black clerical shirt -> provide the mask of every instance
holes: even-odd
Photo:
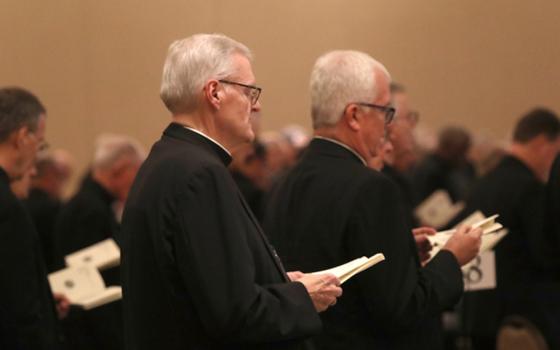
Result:
[[[58,341],[57,320],[52,294],[47,279],[47,274],[41,251],[38,236],[30,217],[22,205],[10,190],[8,174],[0,167],[0,349],[57,349],[59,345]]]

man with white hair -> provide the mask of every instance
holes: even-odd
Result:
[[[172,115],[172,122],[152,148],[135,181],[123,217],[123,290],[126,349],[294,349],[306,347],[305,338],[318,332],[322,326],[317,312],[325,310],[341,293],[336,277],[329,275],[286,274],[281,262],[263,234],[257,221],[237,188],[226,167],[231,161],[230,151],[254,139],[250,121],[251,113],[260,111],[258,99],[261,89],[255,85],[255,79],[251,66],[251,55],[247,47],[223,35],[198,34],[175,42],[170,46],[164,67],[160,96]]]
[[[127,136],[106,134],[99,137],[96,142],[90,174],[86,178],[79,190],[62,209],[57,225],[57,241],[58,253],[63,256],[108,238],[118,236],[119,226],[114,210],[115,203],[125,201],[135,176],[145,156],[144,151],[137,141]]]
[[[365,53],[354,51],[332,51],[321,56],[316,62],[311,75],[311,112],[315,136],[299,162],[272,193],[265,217],[265,229],[288,268],[299,268],[303,271],[315,271],[338,265],[361,256],[371,256],[381,251],[387,260],[352,278],[345,286],[345,292],[336,305],[321,315],[324,326],[324,333],[315,338],[318,349],[417,349],[430,348],[438,342],[426,320],[456,303],[461,295],[463,286],[460,267],[476,256],[480,242],[481,231],[461,228],[425,268],[421,266],[410,227],[406,226],[396,185],[383,175],[367,166],[376,153],[385,133],[385,124],[390,123],[395,110],[390,106],[389,74],[385,67]]]
[[[62,207],[55,227],[55,238],[59,264],[62,263],[64,256],[109,238],[113,238],[120,246],[120,226],[115,210],[116,205],[125,201],[135,176],[145,156],[144,151],[137,141],[127,136],[106,134],[99,137],[96,143],[90,172],[75,195]],[[67,335],[71,343],[80,345],[80,349],[123,349],[122,307],[119,301],[90,311],[72,313],[65,322]],[[120,285],[120,275],[119,266],[101,272],[106,285]]]

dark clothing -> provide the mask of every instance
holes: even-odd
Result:
[[[557,250],[560,251],[560,153],[555,159],[550,174],[549,180],[546,188],[547,204],[547,209],[545,225],[545,234],[550,243],[553,247],[557,247]],[[558,277],[560,280],[560,271],[558,271]]]
[[[262,222],[264,207],[264,197],[265,193],[258,186],[254,184],[252,180],[238,171],[231,171],[231,175],[249,206],[254,215],[260,223]]]
[[[231,158],[224,150],[207,138],[177,124],[171,124],[153,147],[136,178],[128,199],[123,218],[123,290],[127,349],[297,349],[304,345],[304,339],[320,330],[320,320],[302,283],[289,282],[280,261],[272,249],[226,168]]]
[[[335,306],[320,314],[324,325],[324,332],[315,339],[318,349],[436,349],[443,343],[437,332],[433,332],[433,318],[445,308],[454,305],[461,295],[463,286],[461,271],[455,257],[448,251],[441,251],[425,268],[421,268],[412,234],[402,218],[404,214],[396,185],[382,174],[366,167],[352,152],[328,140],[314,139],[300,161],[272,193],[265,217],[265,229],[288,268],[308,272],[321,270],[339,265],[362,256],[370,256],[381,251],[387,260],[357,275],[344,284],[344,293]]]
[[[97,243],[108,238],[113,238],[119,245],[119,225],[116,220],[112,207],[115,198],[98,183],[91,178],[87,178],[77,193],[62,207],[56,226],[56,239],[59,265],[62,269],[64,256]],[[73,309],[70,315],[63,323],[68,341],[79,349],[123,349],[124,343],[122,316],[122,301],[116,301],[95,309],[87,311],[79,309]],[[119,267],[115,267],[100,272],[106,285],[120,285]]]
[[[391,179],[397,185],[405,213],[408,227],[416,228],[420,225],[414,214],[414,210],[418,202],[414,191],[412,186],[412,182],[410,178],[406,175],[401,173],[391,166],[385,163],[382,172],[382,173]]]
[[[112,208],[115,198],[97,182],[91,178],[87,178],[83,183],[79,190],[63,207],[60,213],[56,228],[56,236],[58,252],[61,258],[69,254],[109,238],[113,238],[118,244],[120,228]]]
[[[23,201],[30,214],[40,239],[43,254],[48,272],[52,272],[56,270],[55,263],[55,247],[54,236],[55,225],[62,203],[57,199],[53,198],[46,192],[37,188],[33,188],[30,192],[28,198]]]
[[[474,166],[468,161],[461,165],[455,165],[435,154],[431,154],[421,161],[414,171],[413,180],[414,190],[418,199],[420,202],[427,198],[435,191],[439,189],[447,191],[453,202],[464,200],[467,196],[476,178],[476,172]]]
[[[499,214],[498,221],[510,232],[495,248],[495,255],[497,286],[496,290],[486,290],[467,293],[465,297],[465,317],[468,328],[475,337],[494,338],[499,325],[507,315],[519,314],[529,318],[547,334],[550,342],[551,329],[555,332],[555,338],[560,336],[560,303],[557,298],[560,293],[557,275],[560,264],[557,250],[543,233],[545,193],[545,187],[525,164],[513,156],[506,156],[495,169],[482,178],[475,186],[467,201],[465,209],[453,223],[457,222],[476,210],[482,211],[485,216]],[[558,347],[557,338],[554,343],[553,349]]]
[[[50,350],[59,348],[56,312],[52,295],[47,278],[47,273],[42,256],[39,239],[30,217],[22,205],[12,193],[9,186],[9,179],[5,171],[0,167],[0,342],[0,349],[10,350],[15,349],[30,350],[41,349]]]

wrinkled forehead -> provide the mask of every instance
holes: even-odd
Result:
[[[387,105],[391,103],[390,82],[390,78],[387,73],[379,69],[374,69],[374,77],[376,85],[376,91],[377,97],[375,101],[377,105],[378,104],[383,105]]]
[[[250,84],[255,82],[255,77],[252,66],[252,63],[250,59],[244,55],[240,53],[234,53],[231,55],[232,65],[232,69],[233,73],[231,78],[238,79],[243,83],[248,83]]]

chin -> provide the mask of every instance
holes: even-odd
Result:
[[[253,131],[251,129],[251,131],[247,133],[246,138],[246,140],[245,141],[249,143],[254,141],[255,139],[255,135]]]

